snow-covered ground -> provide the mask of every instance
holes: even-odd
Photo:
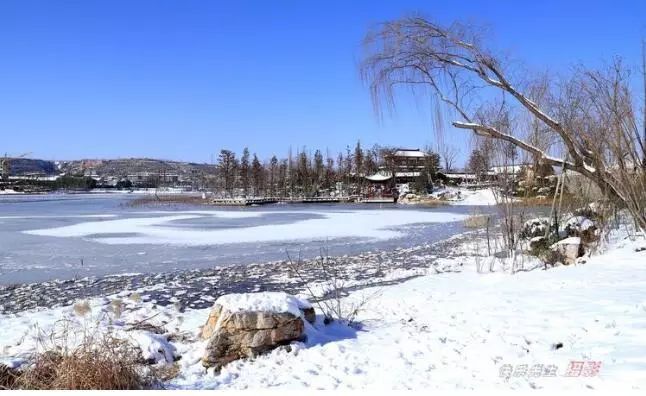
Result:
[[[436,198],[444,200],[453,205],[478,206],[485,206],[496,205],[496,199],[493,190],[490,188],[486,188],[475,190],[473,190],[461,187],[445,187],[433,192],[432,196]]]
[[[207,320],[209,309],[179,311],[175,306],[159,307],[152,301],[139,301],[120,295],[125,310],[118,319],[110,319],[113,296],[90,300],[91,312],[82,318],[69,306],[0,316],[0,361],[19,364],[21,357],[37,349],[38,334],[47,334],[64,317],[77,326],[112,326],[141,345],[147,357],[163,362],[179,355],[180,375],[165,385],[171,388],[258,388],[273,387],[348,388],[479,389],[596,389],[617,390],[646,388],[646,259],[646,251],[635,251],[646,244],[642,241],[634,242],[616,236],[609,250],[582,265],[521,272],[512,275],[507,272],[477,273],[475,257],[467,257],[462,271],[427,275],[404,283],[354,292],[345,300],[349,303],[370,295],[370,302],[358,317],[363,326],[358,330],[337,324],[307,326],[308,342],[294,345],[290,352],[280,349],[251,361],[240,361],[229,364],[218,374],[203,369],[199,361],[205,346],[196,336],[200,326]],[[125,332],[129,324],[146,318],[180,337],[169,343],[161,336],[141,330]]]
[[[460,189],[460,193],[463,199],[457,201],[453,204],[460,205],[480,206],[485,205],[495,205],[496,201],[493,190],[489,188],[485,189],[477,190]]]

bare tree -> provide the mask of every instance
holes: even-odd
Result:
[[[535,98],[536,84],[524,73],[516,73],[511,64],[485,47],[482,42],[483,34],[477,27],[455,23],[445,28],[417,15],[382,24],[368,34],[365,40],[366,54],[361,66],[362,75],[369,84],[372,97],[377,110],[384,104],[393,109],[395,102],[395,90],[401,86],[430,93],[437,102],[445,105],[460,118],[451,124],[456,128],[469,130],[477,135],[509,143],[531,154],[538,162],[575,171],[597,185],[607,197],[627,208],[641,229],[646,230],[646,199],[644,172],[634,167],[642,161],[644,145],[632,107],[632,98],[626,78],[627,70],[620,61],[615,61],[609,68],[597,71],[580,68],[565,80],[549,85],[546,93],[549,97],[545,104]],[[520,136],[516,128],[521,116],[528,116],[539,124],[559,142],[560,156],[534,145],[525,137]],[[510,121],[508,130],[501,130],[495,126],[504,118]]]
[[[237,160],[233,151],[222,149],[218,157],[218,163],[217,167],[220,177],[223,181],[223,187],[224,191],[232,197],[235,183],[236,173],[238,166]]]
[[[438,151],[440,154],[443,163],[444,171],[451,171],[454,167],[455,161],[457,157],[458,151],[455,147],[450,145],[443,144],[438,146]]]

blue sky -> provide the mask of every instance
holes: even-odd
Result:
[[[12,153],[33,152],[33,157],[52,159],[103,158],[142,156],[206,162],[223,147],[240,152],[245,145],[262,156],[285,155],[289,146],[328,149],[334,153],[360,139],[364,145],[383,144],[418,147],[434,143],[433,123],[424,104],[405,100],[396,115],[379,120],[373,111],[368,92],[360,80],[357,69],[363,35],[372,24],[417,11],[446,23],[458,19],[489,25],[494,43],[533,68],[563,71],[579,61],[591,65],[618,54],[637,66],[640,60],[641,38],[646,36],[646,1],[466,1],[173,1],[59,1],[1,0],[0,9],[0,151]],[[468,141],[467,132],[447,130],[456,147]]]

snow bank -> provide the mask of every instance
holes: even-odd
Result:
[[[496,200],[492,189],[471,190],[463,188],[448,187],[446,188],[435,192],[431,194],[437,198],[441,198],[454,205],[477,206],[481,206],[496,205]]]
[[[461,190],[461,194],[464,198],[453,203],[456,205],[484,206],[491,205],[496,205],[496,200],[493,191],[490,189],[484,189],[482,190]]]
[[[224,295],[218,298],[214,303],[220,305],[226,310],[231,312],[248,311],[259,311],[277,313],[290,313],[296,316],[301,316],[301,308],[311,308],[311,303],[283,292],[260,292],[258,293],[245,293]]]

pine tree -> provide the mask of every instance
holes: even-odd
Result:
[[[326,160],[325,179],[324,183],[326,188],[328,189],[332,189],[335,182],[335,178],[334,159],[328,154]]]
[[[244,196],[247,197],[249,190],[250,166],[249,159],[250,155],[249,151],[246,146],[243,151],[243,154],[241,158],[240,165],[240,178],[242,186]]]
[[[307,154],[304,149],[298,154],[297,171],[297,182],[302,191],[303,195],[307,196],[309,194],[311,186],[310,180],[310,175],[309,162]]]
[[[256,154],[254,153],[251,167],[251,171],[253,187],[254,196],[258,196],[262,194],[264,190],[264,179],[263,174],[264,170],[262,165],[259,160]]]
[[[283,198],[286,198],[289,185],[288,179],[289,167],[288,159],[283,159],[280,163],[278,171],[278,180],[280,191],[280,196]]]
[[[276,194],[276,187],[275,185],[277,176],[278,166],[278,161],[277,156],[273,155],[270,161],[269,178],[269,191],[271,196],[274,197]]]
[[[319,190],[324,181],[325,173],[325,167],[322,154],[320,150],[316,150],[314,156],[314,167],[313,171],[314,185],[317,192]]]
[[[365,157],[359,141],[357,141],[354,152],[354,167],[355,173],[359,176],[363,174],[364,170],[364,159]]]

